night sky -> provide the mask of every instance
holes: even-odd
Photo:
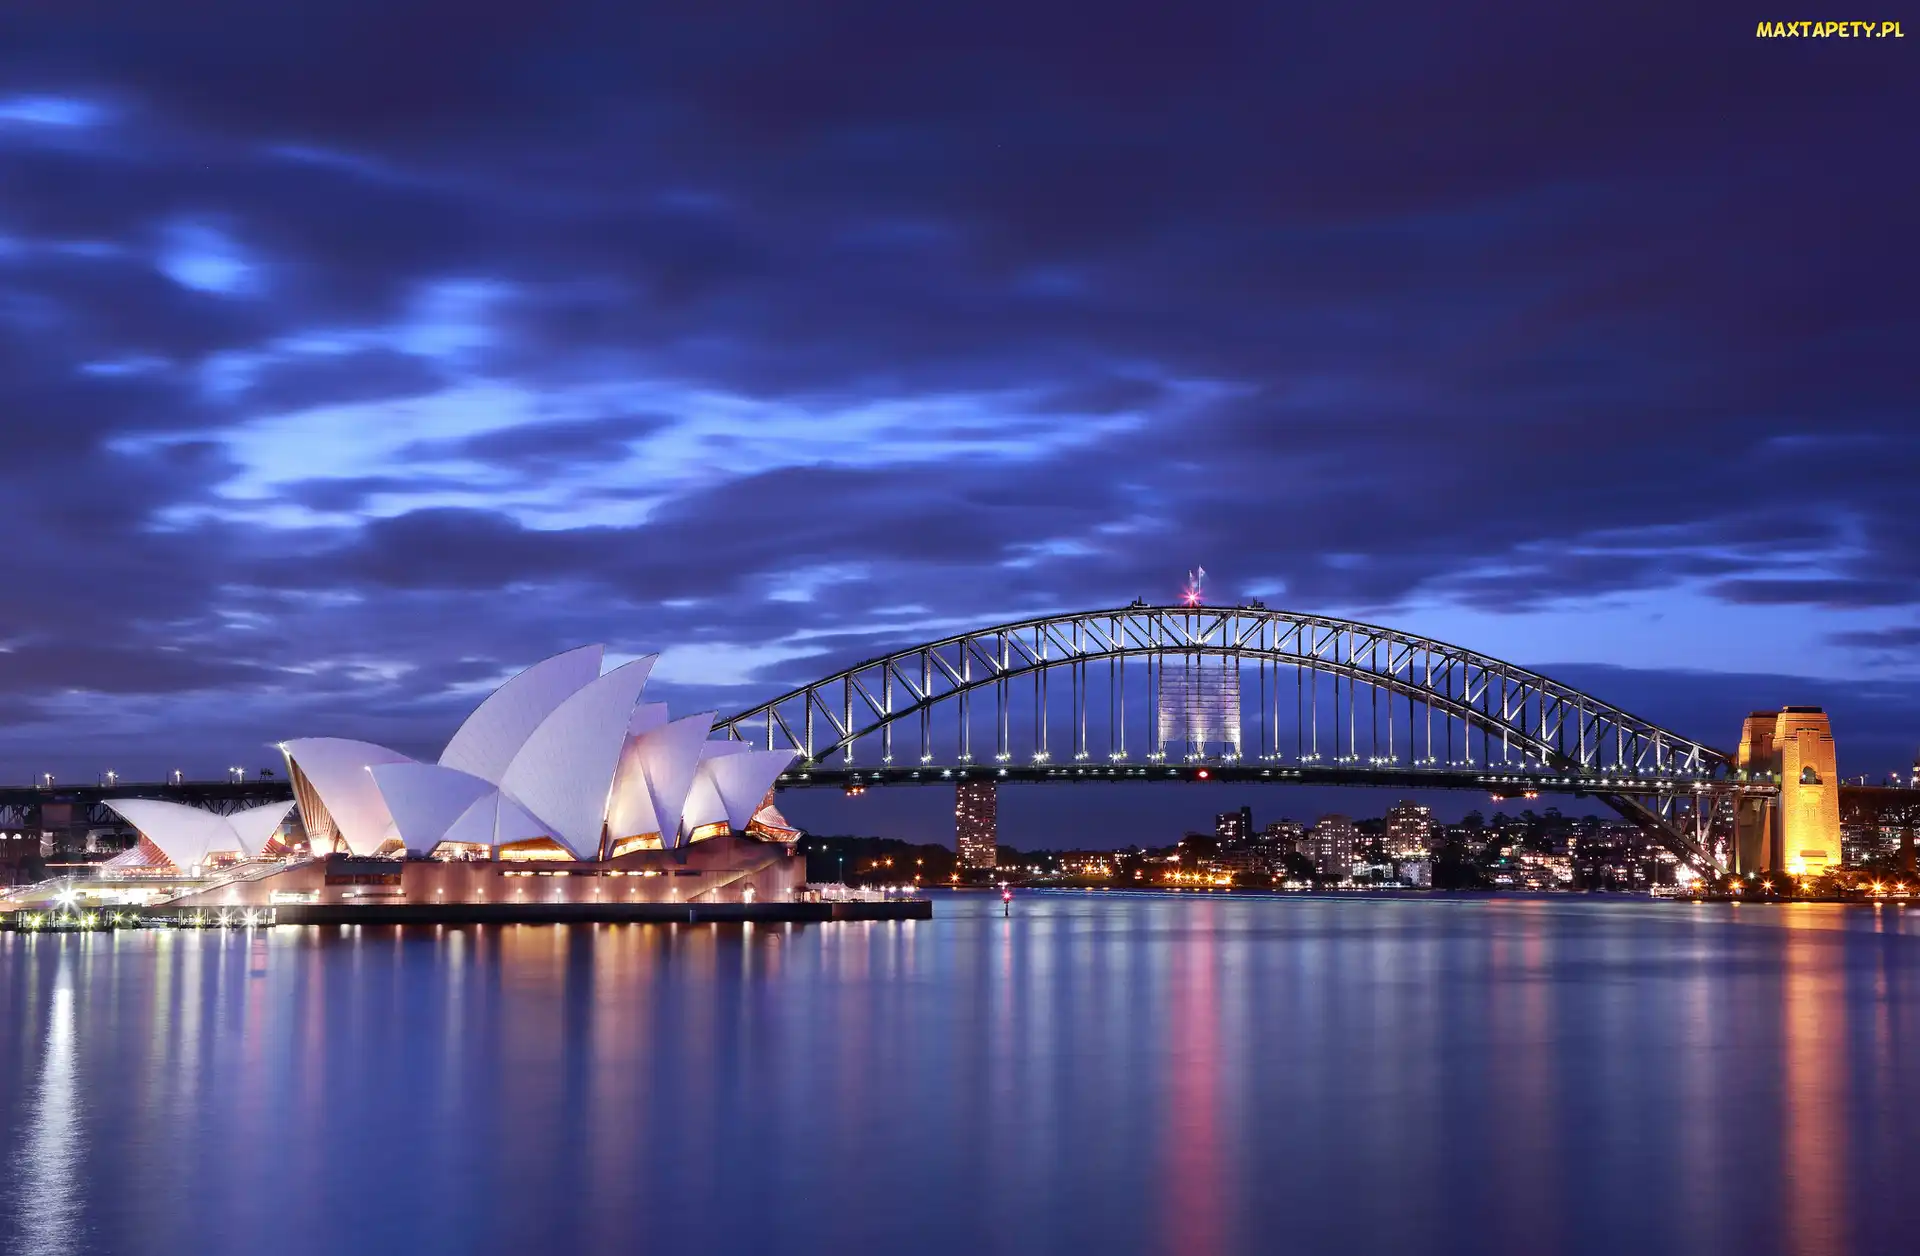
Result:
[[[270,740],[338,733],[430,756],[491,681],[580,642],[663,656],[653,688],[683,709],[738,709],[862,656],[1033,612],[1172,600],[1188,567],[1206,565],[1215,597],[1384,621],[1528,665],[1724,747],[1750,708],[1821,702],[1834,711],[1843,772],[1884,775],[1920,745],[1920,13],[1909,40],[1756,40],[1757,11],[1680,5],[876,4],[96,4],[15,2],[0,19],[0,781],[203,774],[274,763]],[[1058,791],[1006,805],[1011,841],[1075,811],[1110,837],[1144,841],[1247,800],[1264,816],[1314,811],[1318,799]],[[950,794],[791,801],[794,816],[819,828],[951,835]]]

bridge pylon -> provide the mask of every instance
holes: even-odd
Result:
[[[1779,873],[1795,876],[1816,876],[1839,866],[1842,860],[1837,762],[1829,716],[1819,707],[1789,706],[1777,711],[1753,712],[1745,719],[1734,770],[1778,781],[1778,796],[1742,797],[1736,803],[1735,870],[1743,875]]]

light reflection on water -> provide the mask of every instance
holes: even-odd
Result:
[[[598,1250],[1213,1253],[1248,1251],[1871,1253],[1899,1249],[1919,1217],[1920,913],[1550,900],[1317,901],[1061,894],[1021,896],[1009,920],[992,897],[941,897],[934,922],[829,926],[354,929],[71,937],[0,935],[0,1143],[7,1165],[0,1251],[249,1253]]]
[[[59,955],[45,1014],[45,1027],[37,1086],[33,1091],[33,1105],[18,1166],[15,1201],[19,1219],[19,1250],[31,1256],[60,1256],[80,1249],[83,1224],[80,1177],[84,1151],[76,1078],[76,1036],[71,954]]]

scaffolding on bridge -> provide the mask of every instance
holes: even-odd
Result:
[[[800,756],[785,785],[818,784],[859,773],[874,782],[989,766],[1013,779],[1044,779],[1056,767],[1113,767],[1117,779],[1144,779],[1168,765],[1288,768],[1294,781],[1324,770],[1368,771],[1384,783],[1479,787],[1492,775],[1599,798],[1651,829],[1686,861],[1704,870],[1717,867],[1712,826],[1725,798],[1740,790],[1771,790],[1773,782],[1734,773],[1727,754],[1539,673],[1436,639],[1355,621],[1269,609],[1256,603],[1228,608],[1134,604],[1128,607],[1034,618],[947,637],[862,661],[715,724],[726,735]],[[1084,773],[1071,779],[1109,779],[1106,773]]]

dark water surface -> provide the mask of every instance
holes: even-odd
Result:
[[[1059,894],[1022,896],[1008,921],[987,896],[940,897],[934,922],[775,927],[653,926],[367,929],[0,938],[0,1251],[11,1253],[1067,1252],[1878,1253],[1920,1249],[1920,911],[1501,899],[1343,901]]]

